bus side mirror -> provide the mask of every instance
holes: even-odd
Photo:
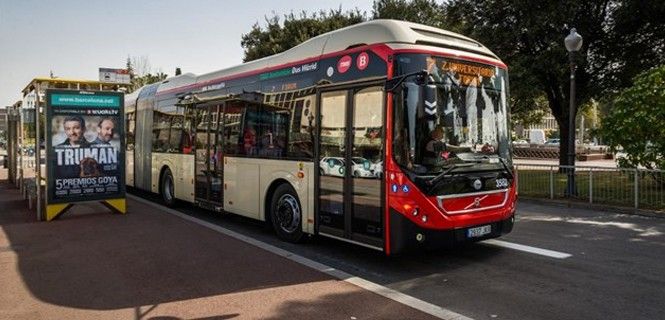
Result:
[[[393,93],[398,92],[402,89],[401,85],[408,77],[415,77],[415,81],[414,81],[417,85],[422,86],[428,83],[428,81],[431,77],[425,69],[421,71],[415,72],[407,74],[401,75],[386,81],[384,85],[384,91]]]

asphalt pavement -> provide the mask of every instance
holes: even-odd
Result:
[[[438,252],[419,253],[395,257],[385,257],[382,253],[321,237],[296,245],[281,242],[259,223],[232,215],[216,215],[186,206],[178,210],[190,216],[237,232],[394,290],[473,319],[662,319],[665,312],[665,246],[665,217],[649,217],[567,207],[531,201],[520,201],[517,210],[517,221],[513,232],[497,241],[473,244]]]

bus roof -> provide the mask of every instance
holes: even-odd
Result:
[[[131,85],[126,84],[111,82],[105,82],[92,80],[70,79],[61,78],[41,77],[37,77],[30,81],[22,91],[23,96],[25,96],[35,89],[37,84],[42,84],[42,83],[63,85],[67,85],[67,87],[60,87],[63,89],[79,89],[78,86],[83,85],[88,86],[86,87],[97,86],[102,88],[111,88],[115,87],[120,88],[128,87]],[[71,88],[72,85],[76,86],[78,87]]]
[[[399,44],[420,44],[448,48],[476,53],[494,59],[501,61],[493,52],[475,40],[459,34],[426,25],[403,21],[378,19],[349,26],[314,37],[284,52],[246,63],[198,76],[196,82],[204,82],[219,78],[271,67],[345,50],[353,47],[383,43],[388,44],[392,43]]]
[[[232,76],[236,76],[265,69],[308,59],[317,59],[324,55],[333,53],[360,46],[380,44],[392,45],[396,47],[403,47],[407,45],[430,46],[449,49],[459,52],[468,52],[474,56],[482,56],[491,61],[496,61],[503,64],[499,58],[487,48],[475,40],[462,35],[441,29],[421,24],[396,20],[377,19],[341,28],[312,38],[290,49],[280,53],[238,65],[204,74],[198,76],[190,73],[168,78],[160,83],[155,94],[159,95],[164,92],[199,84],[203,85],[212,81]]]

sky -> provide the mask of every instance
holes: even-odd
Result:
[[[184,72],[202,74],[242,63],[243,51],[240,44],[242,34],[248,33],[256,22],[265,27],[265,17],[294,13],[298,14],[303,10],[309,13],[340,8],[344,11],[355,9],[371,14],[372,0],[278,0],[274,1],[260,0],[183,0],[141,1],[61,0],[57,1],[9,0],[0,0],[0,107],[10,105],[21,99],[21,91],[33,78],[53,75],[61,78],[99,80],[99,67],[110,68],[125,68],[127,57],[145,57],[154,71],[161,71],[173,77],[176,66]]]

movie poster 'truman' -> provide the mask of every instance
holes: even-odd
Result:
[[[47,142],[48,158],[47,162],[48,182],[48,203],[68,203],[82,201],[125,198],[124,165],[124,101],[123,94],[118,92],[60,90],[47,90]]]

